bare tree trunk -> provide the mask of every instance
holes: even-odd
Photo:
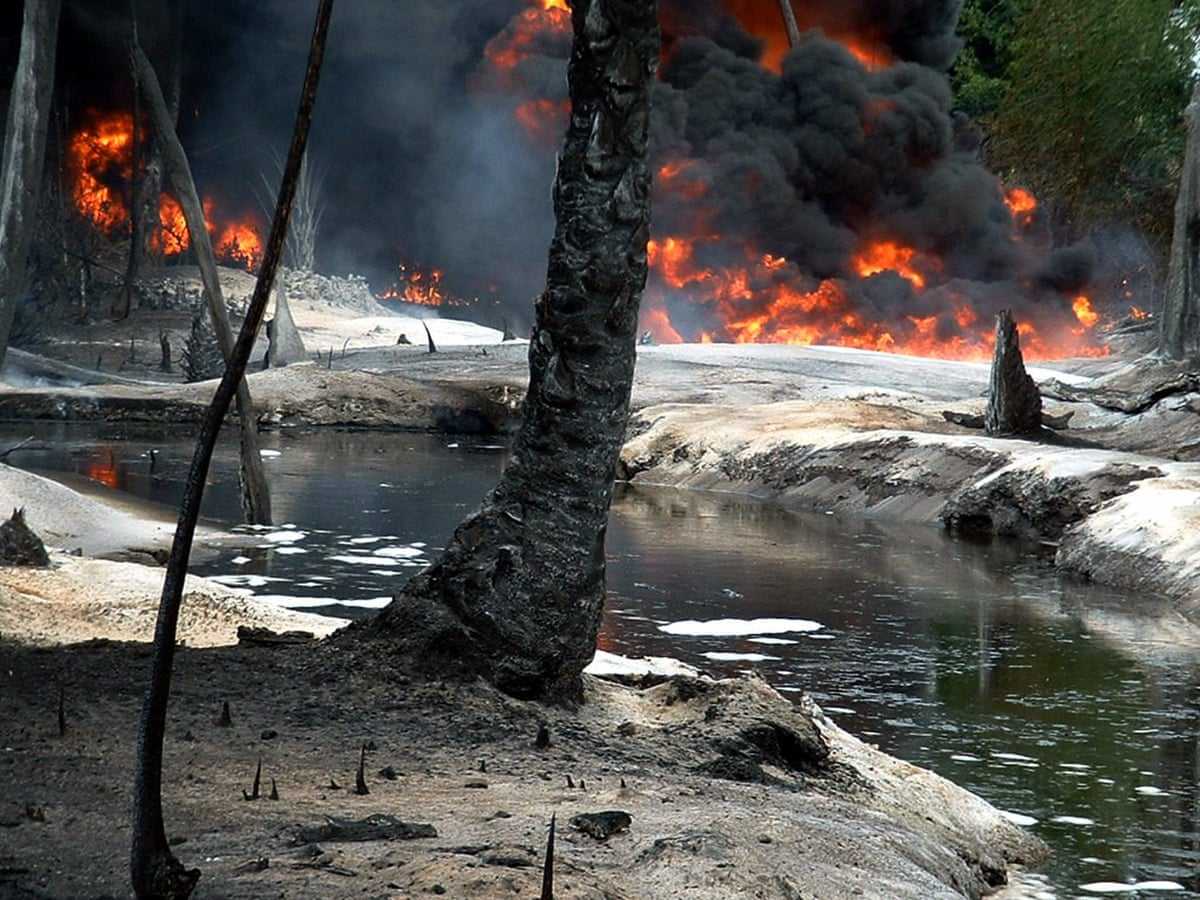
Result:
[[[800,33],[798,25],[792,5],[792,0],[780,0],[781,9],[790,45],[793,49],[799,45],[800,41]]]
[[[1169,358],[1178,360],[1194,357],[1200,352],[1200,83],[1198,83],[1187,111],[1188,133],[1185,157],[1175,211],[1174,233],[1169,264],[1169,271],[1161,316],[1160,351]]]
[[[985,431],[991,435],[1035,435],[1042,430],[1042,405],[1039,389],[1024,367],[1017,326],[1010,310],[1004,310],[997,316],[994,354],[990,377],[988,405],[985,414]]]
[[[133,91],[132,100],[131,173],[130,180],[130,241],[122,287],[113,300],[111,314],[114,319],[121,320],[128,318],[133,308],[133,297],[142,256],[139,242],[144,240],[145,226],[145,213],[142,202],[144,177],[142,163],[142,145],[139,76],[131,49],[130,70]],[[130,6],[131,28],[131,47],[138,45],[136,0],[131,0]]]
[[[131,881],[138,900],[180,900],[190,895],[200,874],[198,870],[186,870],[173,854],[167,842],[162,813],[162,753],[178,620],[189,557],[212,453],[225,416],[243,376],[264,315],[284,243],[301,160],[306,146],[334,0],[320,0],[293,138],[264,257],[245,320],[224,375],[203,420],[185,487],[177,528],[167,566],[156,625],[151,678],[142,711],[139,728],[134,787],[133,838],[131,848]]]
[[[25,0],[23,24],[18,64],[9,103],[2,161],[0,165],[0,365],[2,369],[17,306],[27,288],[29,251],[37,216],[55,71],[55,59],[61,0]]]
[[[206,228],[201,200],[197,192],[185,152],[176,134],[152,65],[139,46],[133,50],[138,72],[138,79],[175,194],[182,208],[206,293],[219,345],[228,370],[234,343],[233,333],[221,287],[210,237]],[[270,496],[258,446],[256,421],[248,385],[243,378],[237,387],[237,405],[241,428],[241,477],[243,505],[247,521],[253,524],[271,524]]]
[[[574,47],[569,73],[572,114],[553,189],[557,225],[549,256],[547,290],[539,297],[529,353],[530,384],[511,462],[480,510],[460,525],[441,559],[411,582],[378,618],[351,633],[349,641],[371,632],[415,665],[442,674],[481,675],[512,695],[568,703],[581,699],[581,672],[594,655],[605,591],[605,535],[617,461],[625,432],[634,367],[639,303],[646,279],[650,205],[647,140],[651,86],[657,66],[660,42],[656,0],[573,0]]]

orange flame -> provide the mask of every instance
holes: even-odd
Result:
[[[111,234],[129,221],[125,197],[111,185],[115,182],[128,183],[132,166],[133,134],[133,117],[125,112],[102,116],[92,115],[92,124],[83,126],[72,136],[68,148],[68,164],[74,178],[73,199],[79,213],[104,233]]]
[[[1136,321],[1142,321],[1148,319],[1151,315],[1148,311],[1144,310],[1137,306],[1130,306],[1130,317]]]
[[[1089,329],[1096,325],[1100,317],[1095,311],[1089,298],[1081,295],[1075,298],[1073,302],[1072,307],[1075,316],[1078,320],[1085,328]]]
[[[566,100],[556,102],[549,99],[536,99],[521,103],[516,109],[515,114],[518,122],[532,138],[541,143],[552,143],[560,137],[565,128],[565,122],[570,113],[570,102]]]
[[[891,271],[908,281],[919,290],[924,289],[927,283],[925,276],[914,267],[913,262],[917,252],[913,249],[894,242],[880,241],[870,244],[859,252],[853,261],[854,270],[862,279],[887,271]]]
[[[1033,220],[1039,206],[1036,196],[1025,188],[1016,187],[1007,191],[1004,198],[1006,204],[1009,209],[1015,223],[1022,227],[1027,227]]]
[[[570,9],[564,0],[532,0],[532,5],[512,20],[506,29],[490,41],[485,48],[485,56],[492,65],[503,71],[510,71],[515,68],[532,53],[541,35],[556,32],[565,33],[571,29]]]

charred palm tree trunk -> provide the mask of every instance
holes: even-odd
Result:
[[[162,754],[178,619],[189,557],[212,453],[225,416],[240,383],[265,312],[282,251],[300,165],[306,146],[334,0],[320,0],[295,128],[262,265],[245,320],[224,375],[203,420],[193,460],[187,478],[178,524],[167,566],[155,630],[151,678],[140,718],[136,759],[131,870],[132,887],[139,900],[175,900],[189,896],[199,876],[199,870],[187,870],[174,856],[167,842],[162,811]]]
[[[1200,83],[1198,83],[1187,111],[1188,133],[1185,158],[1176,205],[1174,231],[1160,327],[1160,349],[1167,358],[1180,360],[1196,355],[1200,348]]]
[[[441,560],[415,579],[368,628],[385,636],[400,653],[440,674],[481,675],[516,696],[572,703],[581,696],[581,671],[593,657],[605,591],[605,533],[618,457],[627,425],[640,299],[646,280],[650,209],[647,146],[650,96],[660,45],[656,0],[573,0],[574,45],[569,72],[572,111],[553,191],[557,228],[550,248],[547,287],[536,303],[536,322],[529,349],[530,384],[510,465],[480,510],[460,525]]]
[[[234,337],[220,282],[210,236],[206,226],[202,205],[184,149],[177,136],[153,65],[139,46],[133,49],[139,88],[143,95],[175,194],[182,208],[207,298],[218,345],[228,368],[234,346]],[[237,385],[237,408],[240,421],[241,457],[240,474],[241,490],[245,519],[251,524],[270,524],[272,516],[269,491],[258,445],[257,423],[247,382],[243,379]]]
[[[27,261],[38,207],[55,70],[55,60],[61,0],[25,0],[20,52],[9,104],[2,159],[0,163],[0,368],[3,364],[16,311],[27,286]]]

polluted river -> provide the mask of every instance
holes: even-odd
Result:
[[[839,724],[888,753],[932,770],[977,793],[1047,841],[1055,855],[1040,873],[1025,876],[1030,896],[1200,896],[1200,652],[1161,640],[1148,610],[1154,601],[1066,580],[1053,570],[1044,548],[1005,542],[973,543],[925,527],[789,510],[733,495],[618,486],[608,533],[608,601],[600,648],[616,654],[673,657],[717,676],[753,670],[786,695],[807,690]],[[193,571],[273,603],[344,618],[368,615],[432,560],[463,516],[476,506],[504,466],[508,448],[496,439],[382,432],[286,431],[262,436],[277,528],[239,527],[235,441],[224,439],[214,462],[203,510],[207,524],[233,534],[193,565]],[[35,441],[10,455],[8,462],[83,487],[117,491],[160,506],[165,516],[180,497],[193,446],[186,433],[49,425],[5,428],[6,447],[33,435]]]

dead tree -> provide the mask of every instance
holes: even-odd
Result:
[[[781,9],[786,30],[788,35],[790,47],[794,49],[800,44],[800,32],[792,4],[792,0],[780,0]]]
[[[267,330],[269,339],[266,362],[268,368],[281,368],[305,360],[308,353],[292,317],[286,291],[279,278],[275,286],[275,316],[268,324]]]
[[[0,364],[2,368],[17,307],[22,300],[27,286],[29,252],[38,209],[55,72],[55,60],[61,0],[25,0],[19,57],[8,108],[3,155],[0,165]]]
[[[177,628],[189,558],[212,454],[224,419],[241,382],[265,311],[281,256],[301,161],[306,147],[334,0],[320,0],[293,138],[256,286],[241,330],[222,379],[205,414],[185,486],[178,524],[167,566],[155,630],[151,677],[139,724],[134,787],[133,839],[131,849],[131,878],[135,895],[141,900],[188,898],[199,876],[199,870],[187,870],[174,856],[167,841],[162,812],[162,755]]]
[[[1166,357],[1179,360],[1200,355],[1200,82],[1195,87],[1187,112],[1188,132],[1185,157],[1175,211],[1174,232],[1160,326],[1160,350]]]
[[[1038,387],[1025,368],[1021,351],[1017,326],[1010,310],[1004,310],[997,316],[994,354],[989,383],[989,399],[985,415],[984,428],[989,435],[1036,435],[1042,429],[1042,403]]]
[[[133,310],[133,300],[142,255],[137,248],[137,243],[145,230],[145,213],[139,200],[139,186],[142,180],[142,131],[137,67],[131,53],[130,66],[133,89],[132,112],[131,165],[130,242],[126,260],[126,267],[121,288],[115,295],[112,303],[111,314],[115,320],[127,319]],[[137,17],[136,0],[130,0],[131,47],[137,46]]]
[[[305,272],[315,271],[317,237],[324,214],[324,203],[322,197],[324,180],[321,173],[314,170],[306,156],[302,166],[286,247],[286,262],[292,268]],[[261,173],[262,189],[259,194],[264,211],[269,215],[275,206],[274,183],[282,173],[283,161],[276,158],[274,177]]]
[[[223,295],[210,236],[207,230],[202,206],[185,152],[176,134],[153,66],[140,47],[134,46],[133,53],[136,63],[139,87],[145,100],[149,117],[162,150],[166,171],[183,212],[207,297],[219,348],[228,370],[234,342],[228,311]],[[246,520],[252,524],[269,524],[271,520],[270,496],[258,444],[257,425],[248,385],[242,378],[237,387],[237,404],[240,423],[241,451],[240,481]]]
[[[549,255],[547,288],[538,299],[529,355],[530,383],[511,463],[480,509],[459,526],[441,559],[418,577],[378,617],[345,637],[354,642],[366,632],[381,637],[386,646],[419,668],[445,675],[482,676],[515,696],[570,703],[581,699],[581,672],[594,655],[605,590],[605,534],[616,466],[627,423],[641,292],[645,288],[650,210],[647,147],[650,93],[660,51],[656,0],[574,0],[574,46],[569,72],[572,113],[556,176],[554,199],[557,224]]]

